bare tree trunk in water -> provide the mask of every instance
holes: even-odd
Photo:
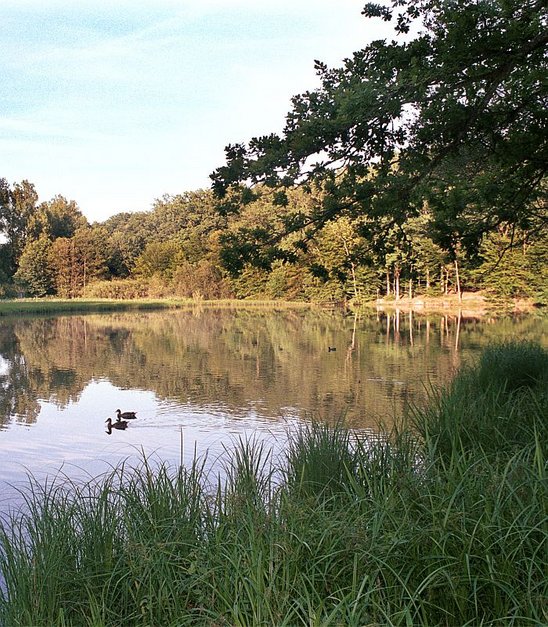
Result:
[[[354,321],[353,328],[350,345],[349,346],[347,350],[346,360],[345,361],[345,369],[347,363],[351,358],[353,352],[355,348],[356,330],[357,326],[357,313],[355,313],[354,316]]]
[[[459,348],[460,331],[461,325],[462,311],[459,309],[458,315],[456,332],[455,341],[455,352],[457,352]]]
[[[412,309],[410,309],[408,314],[409,320],[409,341],[411,346],[415,345],[414,344],[413,331],[413,313]]]

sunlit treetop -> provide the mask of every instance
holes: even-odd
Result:
[[[390,218],[396,225],[419,213],[428,202],[437,239],[448,251],[459,243],[474,252],[483,234],[503,223],[539,228],[546,225],[545,173],[547,160],[546,141],[548,20],[545,0],[393,0],[382,3],[368,3],[362,12],[365,18],[392,21],[395,40],[377,40],[356,52],[337,69],[315,61],[320,87],[293,97],[283,133],[252,138],[248,143],[227,146],[225,163],[210,176],[222,211],[237,211],[250,195],[249,189],[260,183],[280,190],[277,197],[283,205],[283,189],[298,185],[321,187],[324,200],[307,219],[319,226],[340,215]]]

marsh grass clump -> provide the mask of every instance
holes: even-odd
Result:
[[[288,442],[285,469],[285,486],[296,496],[307,496],[325,499],[343,493],[356,468],[356,450],[351,446],[352,434],[340,423],[333,426],[312,421],[301,426],[299,430],[294,432]]]
[[[536,437],[545,442],[548,436],[548,351],[540,346],[530,343],[508,343],[487,348],[477,364],[463,368],[446,389],[432,390],[427,407],[415,409],[412,413],[413,426],[421,436],[429,454],[446,462],[452,458],[460,459],[463,453],[505,457],[510,453],[535,441]]]
[[[541,346],[532,342],[508,342],[492,345],[484,350],[479,360],[477,367],[473,370],[477,386],[481,389],[497,388],[509,394],[515,391],[535,388],[548,385],[548,351]]]
[[[201,465],[195,464],[190,470],[171,473],[164,464],[153,468],[146,460],[136,468],[121,466],[97,480],[82,484],[60,479],[44,489],[33,483],[28,493],[24,510],[3,522],[0,535],[0,564],[7,588],[0,604],[0,625],[108,625],[163,624],[164,616],[179,612],[192,602],[192,589],[188,574],[195,547],[201,543],[203,508],[201,502]]]
[[[59,479],[43,487],[31,481],[24,509],[3,522],[0,534],[0,569],[6,583],[0,599],[0,625],[41,626],[256,625],[339,625],[533,627],[547,623],[548,490],[543,409],[547,396],[539,382],[515,388],[472,385],[474,369],[466,369],[445,393],[434,396],[429,408],[414,416],[421,432],[400,427],[387,434],[359,438],[339,424],[333,427],[312,422],[290,435],[285,455],[275,460],[266,446],[253,439],[241,440],[226,454],[221,476],[213,482],[204,472],[204,463],[197,461],[188,469],[154,465],[145,459],[136,469],[122,465],[87,485]],[[510,426],[500,430],[498,443],[512,440],[498,451],[477,425],[506,413],[515,423],[523,418],[528,424],[515,436]]]

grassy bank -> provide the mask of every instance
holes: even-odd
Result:
[[[200,463],[178,470],[147,465],[132,469],[122,466],[89,485],[74,485],[67,481],[42,487],[33,483],[26,494],[28,513],[5,522],[0,537],[1,567],[8,589],[0,601],[0,625],[48,625],[163,625],[301,625],[526,626],[548,622],[546,566],[548,532],[546,472],[548,353],[536,346],[519,344],[490,348],[475,367],[464,370],[446,391],[433,394],[428,408],[411,412],[412,430],[402,427],[382,439],[359,439],[343,428],[313,424],[292,436],[284,460],[273,459],[265,448],[253,442],[241,442],[227,463],[223,488],[212,486]]]
[[[0,300],[0,316],[28,314],[56,314],[79,313],[93,313],[141,310],[186,308],[200,306],[229,307],[251,307],[256,308],[265,307],[272,308],[297,307],[301,308],[310,306],[309,304],[274,301],[255,301],[227,300],[210,301],[186,299],[130,299],[126,300],[104,299],[61,299],[45,298],[43,299],[26,299]]]
[[[24,299],[0,300],[0,316],[35,314],[94,313],[169,308],[177,306],[182,306],[182,302],[155,300],[121,300],[99,299],[51,299]]]

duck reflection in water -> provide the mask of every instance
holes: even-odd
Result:
[[[137,419],[136,412],[129,411],[123,412],[119,409],[117,409],[116,412],[117,416],[117,420],[119,421],[123,419],[125,420],[132,419]]]
[[[120,430],[124,430],[128,427],[128,422],[120,419],[120,418],[115,422],[113,423],[110,417],[105,421],[107,425],[107,432],[109,435],[111,434],[113,429]]]

